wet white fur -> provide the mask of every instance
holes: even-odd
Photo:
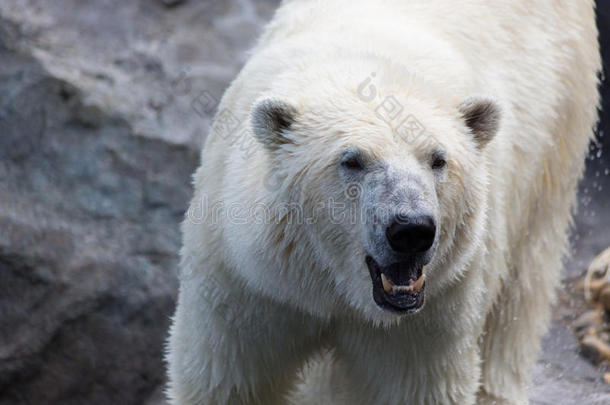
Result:
[[[596,73],[600,66],[592,0],[466,0],[294,1],[284,1],[242,71],[225,94],[219,111],[231,111],[249,137],[250,112],[255,102],[268,96],[284,99],[297,107],[300,122],[294,132],[297,142],[272,155],[259,144],[250,144],[249,155],[216,123],[202,152],[202,164],[194,176],[195,196],[183,227],[180,294],[168,345],[169,383],[168,394],[173,404],[369,404],[526,404],[529,376],[547,326],[560,272],[577,182],[596,118],[598,98]],[[276,205],[289,197],[307,206],[336,194],[341,185],[328,167],[336,150],[354,142],[402,173],[415,172],[437,188],[445,238],[427,278],[427,303],[421,312],[403,318],[380,310],[373,301],[358,226],[338,228],[324,221],[311,225],[241,223],[254,204]],[[386,95],[395,96],[449,151],[450,171],[445,179],[431,179],[418,159],[430,147],[417,142],[401,146],[373,112]],[[460,102],[478,94],[494,99],[502,111],[500,132],[479,152],[456,110]],[[373,102],[363,102],[355,88],[370,76],[377,93]],[[217,214],[211,222],[209,212],[215,202],[231,208],[240,220]],[[285,179],[281,187],[273,187],[274,173]]]

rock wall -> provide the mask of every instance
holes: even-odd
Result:
[[[273,10],[274,2],[234,1],[183,2],[169,1],[0,1],[0,404],[136,404],[160,402],[164,374],[162,350],[177,290],[176,263],[180,242],[179,225],[191,194],[190,177],[198,162],[198,153],[219,96],[245,60],[244,54]]]

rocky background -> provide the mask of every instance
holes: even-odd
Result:
[[[190,176],[198,162],[198,152],[220,96],[247,57],[246,52],[277,5],[277,0],[131,0],[13,0],[0,2],[0,404],[163,404],[163,345],[177,290],[176,266],[180,240],[178,228],[191,193]],[[536,372],[532,393],[534,404],[610,404],[610,387],[602,382],[601,371],[579,357],[577,341],[568,327],[584,305],[579,295],[571,292],[572,281],[581,275],[595,255],[610,245],[610,181],[608,160],[610,144],[603,135],[607,124],[602,124],[597,144],[592,145],[587,174],[581,185],[581,202],[573,238],[573,252],[567,261],[566,286]],[[603,9],[600,24],[604,37],[610,30],[610,10]]]

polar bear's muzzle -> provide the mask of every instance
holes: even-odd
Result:
[[[367,255],[365,260],[371,276],[373,287],[373,296],[376,303],[383,308],[396,312],[405,313],[411,313],[423,308],[425,293],[425,282],[424,265],[428,263],[432,255],[436,234],[436,227],[434,218],[430,215],[421,212],[417,214],[412,213],[408,214],[400,213],[393,216],[385,230],[385,249],[390,251],[393,258],[388,265],[383,265],[374,259],[372,255]]]
[[[425,298],[425,274],[423,274],[423,264],[419,264],[407,262],[400,262],[392,264],[388,266],[381,266],[370,256],[366,256],[365,260],[369,270],[373,286],[373,297],[375,301],[380,307],[394,312],[403,313],[411,313],[416,312],[423,307]]]

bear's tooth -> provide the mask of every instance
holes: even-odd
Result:
[[[411,286],[413,291],[417,291],[421,290],[424,284],[425,278],[425,274],[422,274]]]
[[[381,277],[383,288],[386,293],[390,293],[392,291],[393,287],[393,285],[388,279],[385,275],[386,274],[381,273]]]

